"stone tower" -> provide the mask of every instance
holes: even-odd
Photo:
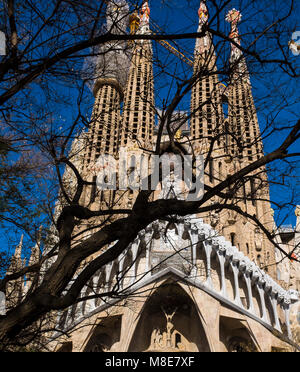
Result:
[[[122,146],[127,146],[131,142],[136,142],[139,149],[152,149],[153,136],[154,132],[154,125],[155,105],[154,98],[152,48],[151,41],[141,40],[132,43],[132,55],[130,68],[124,102],[122,129]],[[136,33],[142,35],[146,35],[151,33],[150,28],[150,10],[147,0],[142,4],[140,19]],[[137,22],[134,14],[131,23]]]
[[[229,85],[225,85],[219,81],[214,47],[211,35],[207,31],[204,36],[197,40],[195,49],[194,72],[195,81],[192,89],[191,108],[191,140],[196,150],[201,152],[205,157],[209,155],[211,140],[215,140],[205,173],[205,184],[210,187],[214,187],[228,176],[233,174],[262,156],[262,143],[249,75],[245,58],[239,49],[232,43],[230,60],[231,70]],[[211,212],[209,216],[203,216],[206,221],[223,233],[226,238],[274,277],[276,269],[274,248],[255,225],[239,216],[236,212],[224,210],[217,215]],[[256,174],[252,174],[247,183],[235,191],[235,196],[231,204],[239,206],[243,212],[256,216],[266,228],[272,229],[273,214],[269,201],[269,188],[265,169],[260,169]],[[241,18],[241,13],[234,9],[228,13],[226,19],[231,25],[230,38],[240,45],[240,39],[237,26]],[[199,11],[199,25],[198,32],[204,32],[209,20],[209,16],[206,3],[202,0]],[[212,202],[224,202],[221,197]]]
[[[116,41],[107,43],[100,48],[96,69],[96,79],[94,87],[94,91],[95,101],[92,118],[87,137],[88,144],[85,156],[85,170],[94,166],[100,154],[107,154],[116,155],[119,149],[120,144],[121,122],[120,110],[124,95],[124,90],[127,79],[129,59],[127,45],[125,42]],[[127,2],[124,0],[115,0],[108,2],[106,14],[106,27],[107,31],[113,34],[125,34],[127,29],[129,9]]]
[[[89,130],[85,136],[85,149],[83,169],[83,173],[86,179],[91,182],[96,181],[97,173],[97,162],[99,157],[105,155],[116,156],[120,148],[122,119],[121,116],[121,105],[124,99],[124,92],[126,85],[130,60],[130,51],[126,42],[115,41],[104,44],[99,50],[99,56],[96,61],[96,77],[93,91],[95,99],[92,116],[89,126]],[[114,0],[108,2],[106,12],[106,31],[115,34],[126,34],[129,21],[129,8],[126,0]],[[115,206],[115,194],[111,192],[98,192],[96,185],[85,187],[84,194],[82,202],[96,211],[100,207],[106,208]]]
[[[262,142],[249,74],[245,57],[241,51],[232,42],[231,47],[231,55],[230,59],[231,71],[229,86],[227,90],[228,106],[228,117],[225,121],[226,147],[228,157],[226,170],[226,174],[229,175],[257,160],[263,155]],[[238,217],[233,212],[232,217],[235,228],[228,228],[227,232],[232,238],[241,251],[242,251],[275,278],[276,266],[275,253],[274,248],[260,229]],[[269,186],[265,166],[249,176],[249,181],[243,185],[238,194],[238,200],[240,208],[249,215],[254,216],[270,231],[273,229],[273,211],[269,202],[270,198],[269,193]],[[227,15],[226,19],[231,25],[231,30],[230,37],[237,45],[241,45],[241,42],[237,25],[241,19],[241,13],[234,8]],[[225,220],[221,221],[225,226]]]
[[[220,94],[218,72],[217,74],[216,57],[211,34],[206,32],[204,36],[197,39],[195,48],[194,59],[194,77],[195,81],[192,88],[191,111],[191,135],[194,143],[201,142],[201,148],[204,153],[208,151],[208,144],[213,137],[220,133],[223,122],[223,117],[222,104]],[[198,33],[204,32],[209,20],[209,15],[206,3],[202,1],[198,12],[199,18],[199,22]],[[204,75],[204,79],[200,77]]]

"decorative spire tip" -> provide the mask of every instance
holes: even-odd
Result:
[[[233,9],[229,11],[225,19],[226,19],[226,21],[232,24],[234,24],[236,25],[241,22],[242,16],[241,12],[234,8]]]

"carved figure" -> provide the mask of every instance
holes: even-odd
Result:
[[[178,308],[176,307],[173,313],[172,314],[168,314],[162,306],[162,310],[164,314],[166,317],[167,323],[166,328],[167,332],[166,335],[166,339],[167,347],[173,347],[176,345],[172,345],[172,332],[174,328],[174,324],[172,322],[174,316]]]

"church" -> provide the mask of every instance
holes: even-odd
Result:
[[[262,168],[238,189],[231,209],[208,210],[207,214],[178,217],[171,221],[155,221],[139,234],[118,259],[99,271],[84,288],[81,297],[95,297],[76,304],[65,311],[57,313],[57,332],[50,335],[47,347],[56,352],[269,352],[296,350],[293,338],[300,328],[299,311],[300,270],[295,262],[283,258],[261,229],[244,215],[253,216],[269,231],[277,231],[271,206],[266,168]],[[204,175],[204,184],[211,188],[263,156],[263,147],[246,59],[238,46],[242,44],[238,26],[242,16],[236,8],[229,11],[226,18],[231,27],[230,84],[224,85],[219,79],[216,56],[212,35],[205,31],[210,14],[205,1],[201,1],[199,11],[195,10],[194,17],[199,19],[198,32],[204,35],[196,39],[195,49],[192,64],[190,112],[173,112],[170,127],[159,130],[156,124],[155,89],[153,62],[153,41],[141,38],[128,42],[114,41],[101,46],[96,68],[97,76],[93,89],[95,100],[90,127],[72,145],[73,161],[79,171],[91,182],[97,179],[97,162],[100,156],[106,154],[118,159],[121,147],[148,158],[159,140],[166,154],[178,150],[185,154],[196,154],[208,159],[207,171]],[[149,2],[145,0],[139,12],[129,14],[129,6],[125,0],[107,2],[107,29],[116,34],[129,31],[137,35],[151,35]],[[133,190],[126,194],[112,190],[99,191],[96,187],[86,186],[81,202],[93,210],[109,208],[132,208],[138,192]],[[300,243],[300,208],[297,208],[297,229],[279,229],[275,243],[288,253]],[[161,188],[153,192],[154,200],[162,197],[184,199],[173,178],[169,178],[167,192]],[[111,293],[117,290],[120,296],[96,297],[102,293]],[[66,171],[65,178],[72,188],[72,176]],[[170,128],[176,131],[172,142],[169,135]],[[243,211],[245,215],[238,214],[235,205]],[[221,199],[210,200],[211,204],[220,202]]]

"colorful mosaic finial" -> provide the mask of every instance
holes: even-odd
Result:
[[[197,39],[196,44],[195,52],[198,53],[202,54],[209,51],[211,46],[211,40],[210,36],[208,32],[206,32],[205,35],[200,38]],[[199,24],[198,31],[199,33],[203,31],[203,27],[207,24],[209,18],[209,14],[207,6],[205,1],[200,1],[200,6],[198,12],[199,20]]]
[[[150,20],[150,9],[148,1],[144,1],[144,2],[141,9],[140,14],[141,26],[149,26]]]
[[[241,12],[235,9],[235,8],[231,10],[230,10],[225,18],[227,22],[231,23],[231,31],[229,36],[236,44],[241,45],[241,42],[239,33],[237,25],[241,21],[242,17],[242,16]],[[240,58],[242,54],[241,50],[234,44],[232,43],[231,61],[233,62]]]
[[[231,9],[233,10],[229,11],[226,17],[226,21],[230,23],[231,25],[231,32],[229,36],[232,39],[237,43],[240,44],[240,38],[238,28],[237,26],[240,21],[241,21],[242,17],[241,12],[235,9]]]
[[[226,21],[234,25],[236,25],[241,21],[242,17],[242,13],[234,8],[233,9],[229,11],[226,17]]]
[[[199,24],[202,25],[206,24],[209,18],[209,13],[205,2],[203,1],[201,1],[199,11],[198,9],[199,20]]]

